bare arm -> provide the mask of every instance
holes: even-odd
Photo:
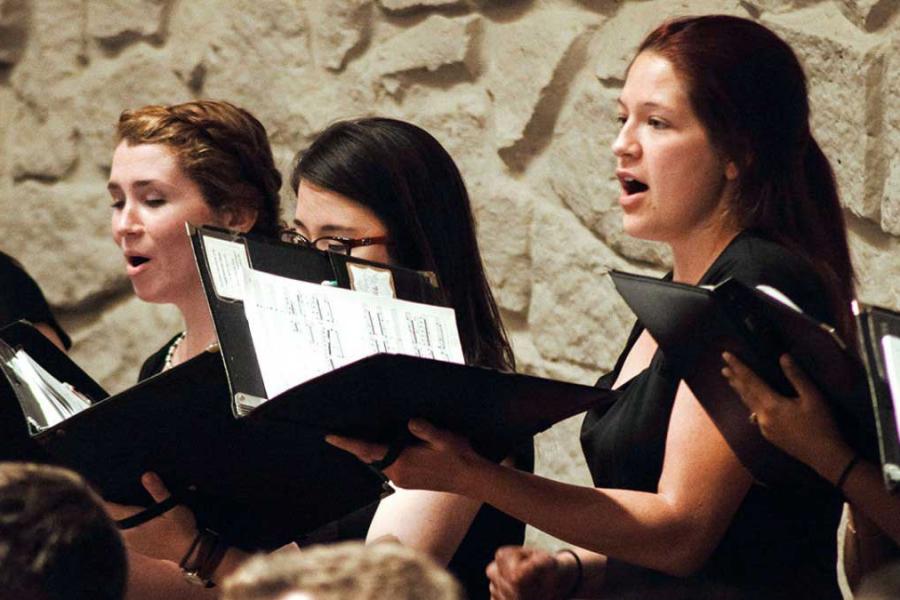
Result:
[[[625,490],[587,488],[554,481],[495,464],[479,456],[460,438],[421,422],[410,422],[411,431],[427,443],[409,448],[385,473],[403,487],[455,492],[493,505],[503,511],[573,545],[675,575],[687,575],[700,567],[721,538],[752,482],[750,475],[741,465],[688,388],[683,384],[678,388],[667,437],[663,470],[656,493]],[[329,435],[329,440],[370,462],[383,454],[384,448]]]
[[[447,565],[455,553],[480,508],[481,503],[466,497],[444,492],[400,489],[390,496],[381,501],[367,534],[367,544],[385,538],[392,538],[404,545],[428,554],[442,565]]]
[[[162,597],[168,600],[199,600],[216,598],[218,594],[214,590],[191,584],[184,578],[178,565],[172,562],[148,557],[134,551],[128,551],[129,571],[126,600],[155,600]]]

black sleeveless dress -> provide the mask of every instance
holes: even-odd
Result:
[[[486,566],[492,561],[497,548],[506,545],[520,545],[524,544],[525,524],[486,504],[481,508],[447,567],[461,583],[469,600],[489,600],[489,582],[485,573]],[[364,540],[378,504],[375,503],[307,535],[296,541],[300,546],[349,540]],[[139,377],[141,381],[163,370],[167,349],[175,338],[170,341],[143,363]],[[515,467],[532,473],[534,461],[533,445],[530,441],[516,448],[513,457]]]
[[[606,586],[610,598],[818,598],[841,598],[836,577],[836,533],[842,506],[840,494],[823,482],[822,489],[802,492],[752,485],[723,537],[700,572],[683,579],[614,559],[609,559]],[[666,435],[679,379],[671,372],[661,351],[657,351],[648,368],[621,387],[619,397],[607,412],[589,411],[583,423],[581,435],[582,446],[595,486],[655,492],[662,469]],[[815,319],[833,323],[823,285],[808,263],[776,244],[745,231],[733,240],[704,275],[700,284],[715,284],[731,276],[750,286],[767,285],[780,290]],[[613,371],[600,379],[596,386],[610,388],[643,328],[637,322]]]

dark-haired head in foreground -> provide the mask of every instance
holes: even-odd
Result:
[[[43,465],[0,462],[0,600],[118,600],[124,597],[127,565],[123,542],[115,525],[104,509],[98,496],[75,474],[60,468]]]

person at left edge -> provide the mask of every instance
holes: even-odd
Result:
[[[19,320],[28,320],[52,342],[62,350],[68,350],[71,346],[71,340],[55,318],[39,286],[16,259],[0,251],[0,327]]]
[[[71,340],[55,318],[38,284],[32,279],[19,262],[7,254],[0,252],[0,328],[18,320],[28,320],[55,345],[65,352],[71,347]],[[4,408],[0,408],[0,453],[0,460],[35,460],[30,446],[22,435],[24,424],[13,400],[13,404],[4,404]],[[7,382],[0,375],[0,385],[6,390]]]

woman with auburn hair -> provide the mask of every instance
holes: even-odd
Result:
[[[281,227],[279,214],[281,175],[276,168],[264,126],[248,112],[225,102],[203,100],[168,106],[150,106],[122,113],[117,128],[118,143],[113,158],[108,187],[112,200],[112,237],[125,256],[126,272],[138,297],[148,302],[176,304],[184,319],[185,330],[142,366],[141,379],[192,358],[217,340],[184,226],[185,222],[217,225],[236,230],[275,236]]]
[[[488,571],[493,598],[627,597],[632,598],[840,598],[835,569],[835,533],[841,509],[841,496],[830,481],[821,480],[815,489],[766,487],[754,481],[688,387],[676,376],[648,332],[637,322],[613,371],[600,378],[597,386],[617,390],[618,398],[607,411],[589,410],[582,428],[582,445],[596,488],[565,484],[491,463],[473,452],[465,440],[417,420],[408,427],[424,443],[408,448],[385,473],[400,487],[455,492],[489,504],[574,546],[553,555],[541,550],[516,547],[500,549]],[[632,236],[665,242],[673,252],[673,281],[706,285],[733,277],[750,286],[775,287],[817,320],[836,323],[845,336],[852,330],[849,301],[853,294],[853,273],[832,169],[811,133],[805,75],[789,45],[754,21],[727,16],[706,16],[668,21],[646,36],[629,68],[618,102],[619,134],[613,144],[625,231]],[[381,458],[384,447],[334,436],[328,439],[368,462]]]
[[[301,243],[334,250],[346,249],[358,257],[435,273],[449,305],[454,309],[466,363],[503,370],[514,370],[515,362],[498,310],[486,279],[476,237],[475,224],[465,184],[452,158],[432,135],[411,123],[385,118],[368,118],[336,122],[319,135],[309,148],[300,154],[290,182],[298,194],[293,233],[288,236]],[[470,600],[488,597],[485,569],[497,548],[505,544],[520,544],[524,539],[524,524],[485,504],[454,494],[398,489],[393,495],[339,523],[338,532],[331,539],[366,537],[370,542],[389,538],[428,554],[459,578]],[[533,448],[530,441],[515,450],[506,462],[515,468],[533,470]]]
[[[174,304],[183,318],[185,329],[144,362],[140,374],[141,380],[186,361],[216,342],[215,331],[184,223],[215,225],[238,231],[276,235],[280,227],[279,212],[281,176],[275,165],[265,129],[252,114],[227,102],[200,100],[167,106],[154,105],[122,112],[116,130],[116,145],[107,188],[112,198],[111,228],[114,241],[123,254],[126,271],[136,295],[146,302]],[[213,591],[189,583],[178,564],[193,564],[192,549],[201,546],[214,547],[221,542],[210,538],[208,532],[198,532],[193,514],[181,505],[146,523],[123,532],[130,555],[128,598],[215,598]],[[229,548],[218,563],[202,565],[211,577],[221,577],[245,558],[238,550]],[[170,495],[159,478],[149,472],[141,479],[151,496],[160,503]],[[117,518],[133,514],[134,508],[108,505]]]

